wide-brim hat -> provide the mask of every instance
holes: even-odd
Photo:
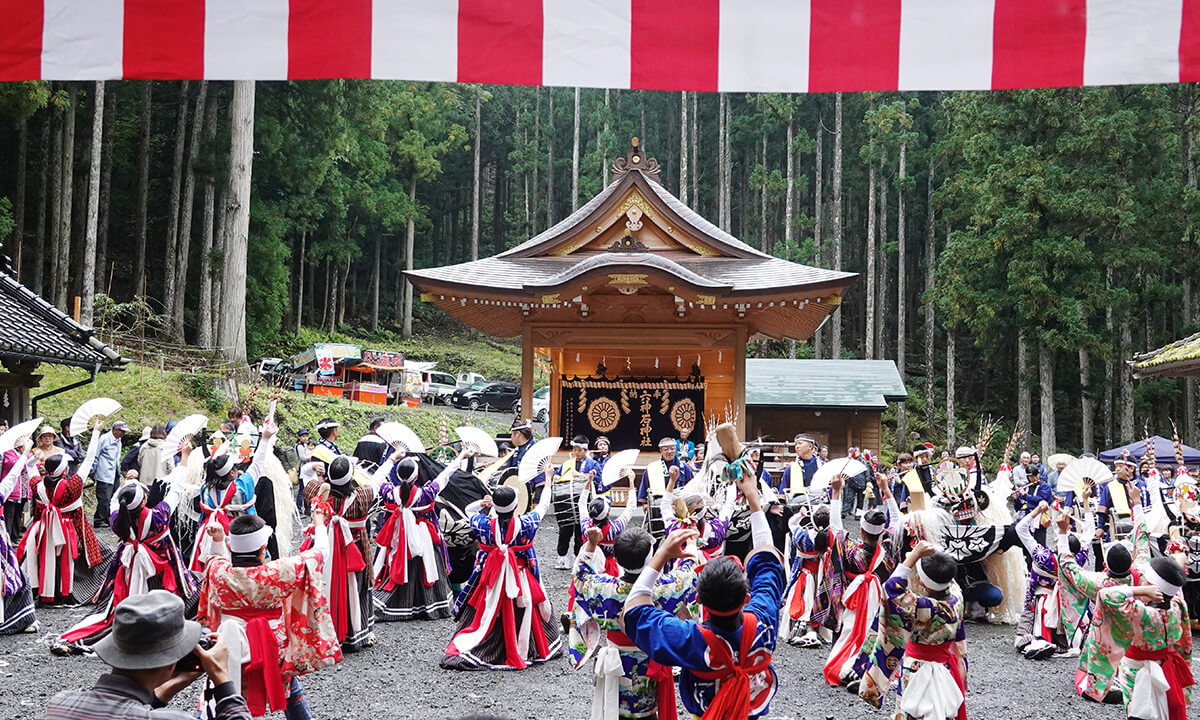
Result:
[[[37,438],[41,439],[40,438],[48,434],[57,437],[58,433],[52,426],[47,425],[42,427],[38,433]]]
[[[122,670],[137,670],[161,668],[173,665],[187,655],[198,643],[203,633],[203,627],[197,622],[184,619],[184,602],[174,593],[164,590],[153,590],[128,598],[116,607],[110,633],[96,643],[92,648],[98,658],[114,668]]]

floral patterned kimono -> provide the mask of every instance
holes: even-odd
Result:
[[[910,587],[910,570],[901,565],[884,584],[886,600],[882,616],[881,648],[904,648],[902,661],[894,667],[874,665],[879,657],[887,658],[890,652],[884,652],[873,658],[873,664],[864,675],[858,694],[879,709],[894,677],[897,694],[897,718],[918,718],[925,720],[966,719],[965,696],[966,684],[965,637],[963,622],[963,598],[958,584],[952,582],[945,598],[937,599],[915,593]]]
[[[595,685],[592,716],[608,720],[618,718],[675,717],[675,689],[671,668],[653,662],[621,631],[620,624],[624,603],[632,586],[629,582],[605,573],[602,553],[584,553],[577,562],[575,570],[576,612],[589,618],[572,636],[568,654],[572,665],[578,670],[591,656],[595,658]],[[654,605],[675,615],[685,605],[693,616],[699,616],[699,607],[695,603],[696,570],[694,560],[682,560],[673,571],[661,575],[653,594]]]
[[[455,602],[456,631],[439,664],[448,669],[521,670],[531,663],[542,663],[561,654],[561,637],[550,601],[541,583],[533,541],[550,501],[551,493],[543,493],[538,506],[531,512],[504,520],[479,512],[478,502],[468,507],[472,531],[478,540],[479,547],[473,572]]]
[[[1130,639],[1125,624],[1111,622],[1113,615],[1101,613],[1098,604],[1098,594],[1104,588],[1130,584],[1140,585],[1140,567],[1149,561],[1149,538],[1145,522],[1135,522],[1133,533],[1134,561],[1130,576],[1114,578],[1103,572],[1085,571],[1068,552],[1059,552],[1059,582],[1063,594],[1082,599],[1086,606],[1085,617],[1090,616],[1090,623],[1082,647],[1078,666],[1075,676],[1075,685],[1078,693],[1102,703],[1110,690],[1118,666]]]
[[[1031,524],[1039,521],[1039,514],[1031,513],[1016,524],[1016,535],[1031,556],[1031,571],[1025,596],[1024,608],[1017,627],[1017,634],[1021,649],[1032,640],[1041,639],[1052,644],[1067,637],[1064,629],[1077,627],[1081,612],[1072,608],[1072,596],[1062,590],[1059,580],[1059,562],[1054,552],[1037,541],[1032,534]],[[1089,555],[1088,544],[1083,544],[1075,559],[1077,566],[1086,563]],[[1068,623],[1073,613],[1074,623]]]
[[[1130,643],[1120,663],[1114,682],[1121,691],[1126,704],[1128,716],[1147,720],[1184,720],[1190,699],[1192,640],[1185,601],[1180,592],[1175,595],[1166,609],[1156,608],[1136,600],[1129,585],[1100,589],[1098,607],[1114,626],[1130,637]]]
[[[33,593],[28,579],[23,571],[16,552],[12,545],[4,520],[0,516],[0,635],[23,632],[35,625],[36,621]],[[26,456],[16,456],[15,452],[9,451],[14,456],[4,465],[9,466],[0,483],[0,501],[15,492],[14,488],[28,483],[29,465],[37,466]]]
[[[321,580],[325,560],[323,548],[317,547],[289,557],[250,567],[236,567],[221,553],[207,560],[198,605],[198,618],[203,625],[222,634],[229,648],[231,677],[256,717],[284,708],[287,680],[332,665],[343,658]]]

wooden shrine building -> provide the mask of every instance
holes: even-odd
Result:
[[[645,156],[635,141],[629,154],[614,163],[611,184],[575,212],[546,231],[497,256],[455,265],[407,272],[423,301],[433,303],[463,323],[500,338],[522,338],[522,408],[532,408],[535,353],[549,359],[552,404],[549,423],[550,434],[609,436],[614,450],[637,446],[652,451],[662,438],[696,426],[704,417],[745,419],[746,342],[758,338],[806,340],[838,305],[855,274],[800,265],[768,255],[731,236],[690,209],[661,185],[658,162]]]

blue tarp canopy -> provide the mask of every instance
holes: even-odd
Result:
[[[1171,465],[1176,463],[1174,444],[1172,440],[1159,436],[1154,436],[1149,439],[1158,463]],[[1100,461],[1111,462],[1121,455],[1123,450],[1128,449],[1133,458],[1139,461],[1146,452],[1146,441],[1140,439],[1139,441],[1101,452],[1099,456]],[[1184,462],[1189,465],[1200,464],[1200,450],[1186,445],[1181,445]]]

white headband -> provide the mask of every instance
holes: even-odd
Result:
[[[649,563],[654,554],[655,550],[653,543],[652,543],[646,555],[641,564],[635,567],[624,567],[618,563],[618,567],[625,571],[630,573],[639,572]]]
[[[231,552],[241,554],[254,553],[266,545],[273,533],[271,526],[265,525],[254,532],[243,534],[229,534],[228,539],[228,544]]]
[[[53,469],[47,468],[51,477],[56,477],[64,475],[69,466],[68,458],[65,454],[60,453],[52,456],[47,462],[47,467],[52,462],[56,463]]]
[[[340,486],[348,483],[353,476],[354,472],[354,465],[353,460],[348,460],[347,465],[347,470],[345,474],[341,476],[336,475],[332,472],[333,466],[332,462],[327,469],[327,478],[331,484]]]
[[[1167,598],[1174,597],[1182,588],[1182,586],[1173,584],[1164,579],[1154,570],[1152,566],[1146,566],[1143,571],[1144,576],[1164,594]]]
[[[885,524],[877,524],[869,522],[865,518],[860,521],[860,531],[871,534],[879,534],[883,532],[885,528]]]
[[[589,446],[587,442],[580,443],[572,442],[571,444],[572,448],[577,448],[587,450]]]
[[[917,563],[916,568],[918,576],[922,584],[927,588],[934,591],[943,591],[949,588],[951,582],[937,582],[931,579],[925,571],[923,567],[924,559]]]
[[[406,457],[396,464],[396,475],[402,481],[407,481],[415,479],[418,473],[418,467],[416,461],[410,457]]]
[[[611,508],[611,503],[606,500],[603,511],[594,519],[597,521],[601,521],[605,520],[609,517]]]
[[[518,498],[515,492],[512,501],[505,505],[494,505],[494,509],[499,513],[507,513],[512,512],[516,509],[518,502]]]
[[[316,426],[316,429],[319,431],[325,429],[336,428],[341,426],[338,422],[331,420],[319,422]]]
[[[221,465],[215,469],[218,475],[223,476],[230,473],[236,463],[236,457],[230,453],[225,453],[225,459]]]
[[[136,481],[131,485],[134,489],[132,492],[132,502],[130,503],[130,507],[138,507],[144,502],[146,495],[146,487],[141,483]]]

